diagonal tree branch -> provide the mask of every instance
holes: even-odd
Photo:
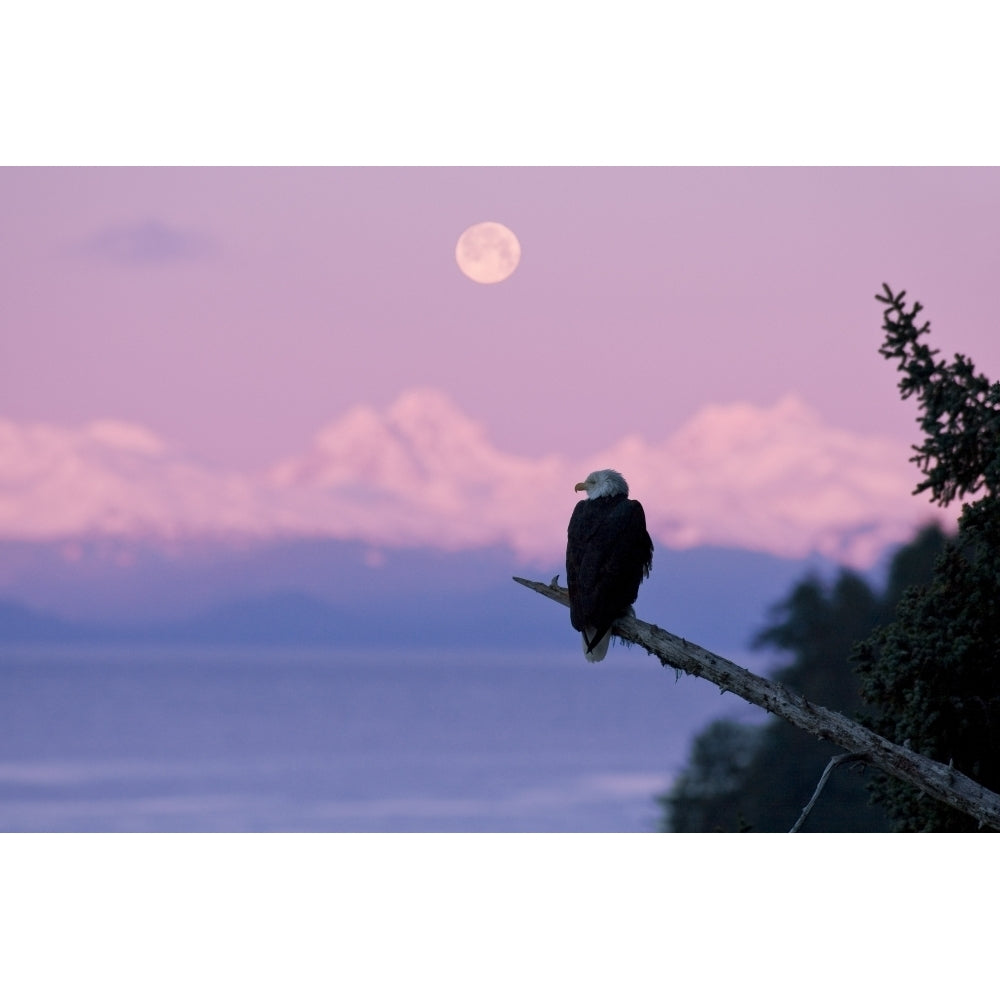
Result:
[[[724,692],[729,691],[823,740],[836,744],[849,753],[859,755],[888,774],[912,784],[929,795],[975,818],[981,824],[1000,831],[1000,795],[982,786],[955,769],[891,742],[845,716],[809,702],[803,697],[778,683],[754,674],[730,661],[652,624],[631,617],[621,619],[612,627],[612,634],[626,642],[639,645],[663,664],[707,680]],[[568,590],[555,583],[545,584],[514,576],[515,581],[567,607],[569,603]]]

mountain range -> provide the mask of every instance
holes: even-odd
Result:
[[[565,571],[556,561],[547,566],[526,564],[503,547],[449,553],[425,548],[375,552],[361,543],[313,539],[239,547],[219,545],[183,555],[148,544],[80,542],[70,563],[57,546],[38,543],[0,543],[0,642],[312,644],[403,648],[442,647],[577,649],[578,642],[565,609],[515,584],[514,574],[547,581]],[[678,551],[657,547],[652,578],[641,587],[636,614],[731,658],[746,660],[750,637],[764,625],[768,607],[784,598],[792,584],[809,572],[829,576],[835,566],[824,558],[794,559],[710,546]]]

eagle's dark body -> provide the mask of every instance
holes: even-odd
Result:
[[[630,613],[642,580],[650,574],[654,545],[647,531],[644,511],[639,501],[628,499],[628,488],[621,476],[611,470],[593,474],[579,489],[587,488],[589,498],[576,504],[568,527],[566,561],[571,623],[575,629],[583,633],[585,654],[589,660],[602,660],[610,639],[609,630],[616,620]],[[603,477],[593,487],[589,485],[596,477]]]

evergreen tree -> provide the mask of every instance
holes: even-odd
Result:
[[[693,741],[688,765],[678,778],[668,794],[659,800],[668,814],[663,828],[675,832],[723,832],[749,829],[742,812],[745,797],[743,793],[747,775],[762,734],[762,727],[721,719],[710,723]]]
[[[989,383],[962,354],[946,366],[923,341],[930,324],[915,325],[921,306],[906,310],[904,294],[894,295],[886,285],[883,356],[897,359],[903,399],[916,395],[921,412],[919,420],[925,438],[913,458],[925,476],[914,492],[928,491],[939,505],[979,493],[978,498],[964,505],[957,536],[940,557],[928,585],[908,589],[902,596],[897,620],[861,643],[856,656],[867,714],[863,721],[886,737],[944,763],[948,763],[990,789],[1000,790],[1000,383]],[[973,819],[919,793],[907,784],[878,774],[873,781],[874,798],[884,805],[899,831],[965,831],[977,828]]]

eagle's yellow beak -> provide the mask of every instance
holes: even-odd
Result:
[[[586,487],[585,483],[581,482],[575,485],[574,490],[575,492],[580,491],[586,491]]]

